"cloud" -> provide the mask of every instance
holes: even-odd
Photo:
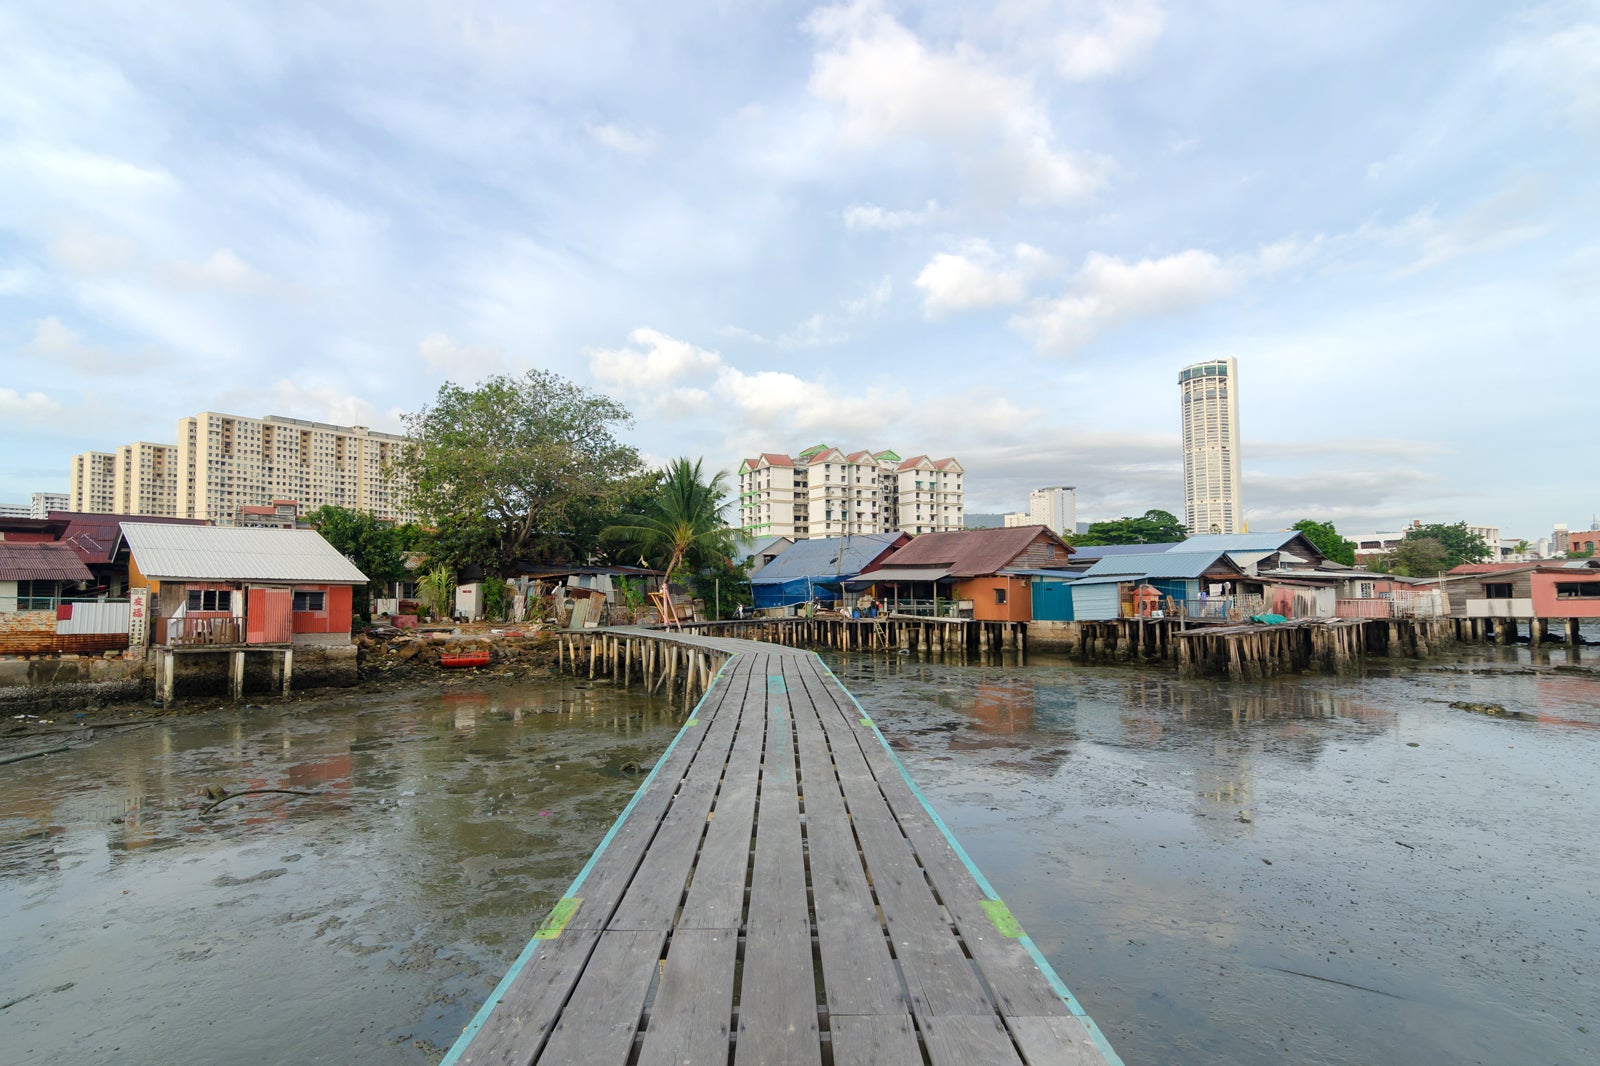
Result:
[[[507,368],[502,349],[496,346],[475,346],[463,344],[444,333],[434,332],[418,343],[418,352],[429,370],[450,380],[465,382],[476,382],[494,374],[506,373]]]
[[[0,419],[10,422],[34,423],[43,421],[57,415],[62,409],[59,403],[45,394],[37,391],[23,393],[7,387],[0,386]]]
[[[842,301],[837,311],[813,313],[798,325],[777,338],[776,343],[781,349],[813,348],[840,344],[849,339],[852,326],[861,321],[874,317],[889,303],[893,293],[892,278],[884,276],[856,296]]]
[[[1499,56],[1502,67],[1521,78],[1541,86],[1558,100],[1572,123],[1591,132],[1600,133],[1600,21],[1588,21],[1517,39],[1507,46]],[[1535,13],[1535,17],[1548,15],[1559,9],[1549,8]]]
[[[957,312],[1021,303],[1027,296],[1030,282],[1056,269],[1056,261],[1041,250],[1026,244],[1016,245],[1009,260],[998,253],[984,240],[969,240],[960,251],[937,253],[923,268],[913,284],[922,291],[924,312],[930,319]]]
[[[79,370],[97,374],[127,368],[127,361],[109,349],[84,343],[82,337],[55,317],[51,316],[36,322],[34,338],[26,347],[30,353],[55,363],[65,363]]]
[[[1098,5],[1099,17],[1091,27],[1065,31],[1057,39],[1057,67],[1062,76],[1074,80],[1088,80],[1117,74],[1144,55],[1165,28],[1165,14],[1153,0],[1102,0]]]
[[[630,155],[647,155],[654,151],[657,143],[657,137],[653,131],[637,132],[612,123],[587,126],[591,137],[600,144],[619,152]]]
[[[845,210],[843,217],[846,228],[852,230],[894,231],[922,225],[936,216],[939,210],[937,203],[930,199],[922,210],[891,210],[872,204],[855,204]]]
[[[970,45],[960,44],[945,50],[931,48],[870,0],[817,9],[805,25],[820,43],[809,84],[812,95],[833,107],[838,115],[837,141],[845,148],[869,152],[895,142],[912,141],[952,149],[960,164],[993,186],[1007,189],[1025,202],[1056,203],[1088,197],[1104,184],[1108,167],[1103,159],[1069,153],[1058,145],[1048,114],[1026,81],[1005,72]]]
[[[66,226],[51,245],[51,252],[55,259],[78,275],[92,275],[116,273],[130,266],[136,258],[138,248],[135,242],[125,237],[100,232],[81,222],[75,222]]]
[[[277,287],[272,279],[251,267],[229,248],[222,248],[215,251],[200,264],[178,263],[171,267],[170,276],[180,287],[218,290],[238,293],[263,291]]]
[[[820,433],[865,433],[882,424],[884,405],[905,403],[905,396],[852,385],[849,389],[827,379],[807,380],[785,371],[765,370],[749,372],[727,363],[719,353],[703,349],[649,327],[630,332],[627,347],[589,350],[591,373],[604,389],[647,411],[671,419],[703,415],[714,409],[735,440],[749,441],[772,434],[779,425],[784,436]]]

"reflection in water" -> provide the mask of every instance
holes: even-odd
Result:
[[[1524,649],[1472,649],[1458,662],[1384,665],[1367,678],[1282,678],[1256,684],[1183,682],[1161,671],[1031,662],[1026,667],[950,666],[852,655],[831,660],[959,838],[1128,1062],[1281,1063],[1579,1062],[1595,1060],[1594,884],[1600,883],[1600,859],[1590,844],[1600,808],[1593,767],[1600,759],[1600,678]],[[1457,701],[1498,703],[1526,719],[1489,718],[1450,708]]]
[[[639,782],[627,764],[652,764],[681,720],[668,703],[575,681],[548,685],[388,697],[363,696],[170,720],[137,730],[103,731],[85,748],[0,769],[0,919],[5,965],[0,971],[0,1003],[28,996],[5,1012],[11,1047],[26,1046],[35,1061],[214,1061],[222,1053],[242,1061],[429,1062],[442,1053],[583,863]],[[202,816],[208,784],[236,792],[263,787],[313,793],[240,796]]]

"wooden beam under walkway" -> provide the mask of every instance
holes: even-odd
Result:
[[[687,647],[723,659],[709,688],[587,864],[443,1061],[453,1064],[788,1064],[906,1066],[1120,1063],[1114,1051],[926,802],[857,701],[814,654],[770,644],[715,637],[614,630],[586,636],[609,639],[615,656],[649,662],[649,645]],[[563,660],[583,667],[585,657],[570,653]]]

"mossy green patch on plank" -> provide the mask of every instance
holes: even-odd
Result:
[[[996,899],[981,901],[981,905],[1001,935],[1008,938],[1019,938],[1024,934],[1020,924],[1003,901]]]
[[[582,897],[565,897],[558,901],[540,927],[533,935],[533,939],[553,939],[558,937],[577,912],[582,902]]]

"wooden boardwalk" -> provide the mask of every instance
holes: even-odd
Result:
[[[445,1058],[444,1064],[809,1064],[841,1066],[1117,1064],[1117,1056],[919,794],[858,703],[813,654],[770,644],[706,637],[638,634],[629,639],[674,639],[728,656],[709,690],[570,888]]]

